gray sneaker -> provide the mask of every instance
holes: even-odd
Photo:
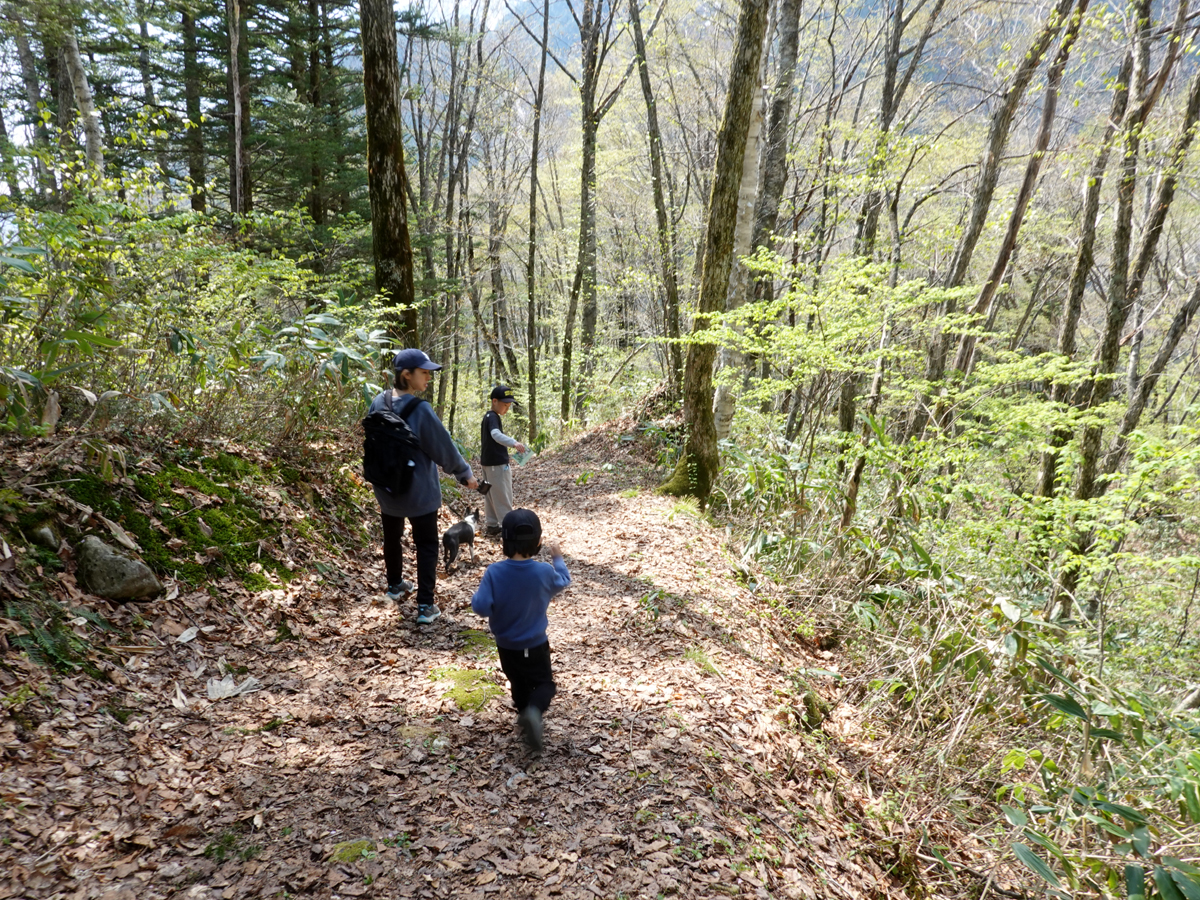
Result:
[[[402,579],[399,583],[395,584],[389,585],[385,596],[390,600],[398,600],[403,596],[412,592],[416,588],[411,582]]]
[[[436,604],[429,604],[427,605],[422,605],[418,607],[418,614],[415,620],[417,624],[429,624],[436,620],[441,615],[441,611]]]
[[[536,707],[529,705],[520,714],[518,720],[525,742],[531,751],[537,752],[543,750],[543,723],[541,711]]]

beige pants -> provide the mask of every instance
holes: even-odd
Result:
[[[492,484],[492,488],[485,496],[485,525],[490,526],[498,526],[502,523],[504,516],[514,508],[512,474],[510,466],[506,465],[483,466],[484,479]]]

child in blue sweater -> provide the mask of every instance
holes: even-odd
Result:
[[[504,560],[488,567],[471,602],[476,614],[489,619],[490,629],[496,641],[502,669],[510,682],[513,702],[519,713],[519,722],[526,744],[535,752],[543,747],[543,716],[557,690],[552,673],[550,649],[547,636],[547,610],[551,599],[570,585],[571,579],[557,544],[549,544],[552,566],[533,559],[541,549],[542,524],[534,512],[527,509],[515,509],[505,515],[501,525]]]

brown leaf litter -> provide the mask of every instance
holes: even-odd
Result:
[[[685,506],[651,493],[652,473],[634,445],[600,428],[514,472],[517,502],[539,511],[547,540],[561,541],[574,583],[551,607],[550,635],[559,693],[546,719],[546,751],[531,757],[519,741],[506,690],[477,710],[459,710],[435,669],[483,669],[500,689],[505,679],[468,603],[486,563],[500,559],[499,542],[477,537],[478,564],[465,563],[438,584],[443,617],[431,626],[414,625],[415,600],[383,605],[380,551],[293,580],[287,589],[252,594],[230,580],[149,605],[112,608],[61,579],[74,596],[128,630],[136,613],[147,621],[132,643],[112,647],[124,665],[108,665],[110,684],[79,676],[54,680],[11,651],[0,668],[0,822],[0,897],[234,899],[249,897],[589,898],[722,897],[859,898],[967,895],[968,882],[933,884],[936,862],[920,849],[923,838],[953,843],[941,818],[906,824],[880,813],[887,778],[872,769],[868,742],[843,740],[844,717],[811,734],[799,727],[787,676],[799,667],[837,669],[833,654],[790,636],[769,609],[785,592],[766,583],[753,593],[738,582],[722,534]],[[258,680],[261,689],[210,702],[205,686],[224,677]],[[16,707],[21,685],[33,685],[42,695]]]

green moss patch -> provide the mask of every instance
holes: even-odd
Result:
[[[494,658],[498,656],[495,641],[491,635],[479,629],[465,629],[460,634],[464,642],[463,651],[469,655],[477,657],[489,656]]]
[[[334,846],[330,854],[330,860],[343,863],[351,863],[365,859],[375,858],[375,845],[373,841],[361,839],[360,840],[340,842]]]
[[[451,699],[460,710],[471,711],[480,709],[493,697],[501,695],[504,691],[492,681],[489,671],[471,669],[467,670],[450,667],[443,667],[434,670],[431,674],[432,679],[451,681],[454,685],[442,695]]]
[[[156,472],[137,475],[132,492],[117,487],[92,474],[83,473],[67,487],[72,498],[91,507],[120,524],[137,539],[145,561],[154,569],[193,585],[213,580],[215,576],[232,575],[252,589],[265,589],[272,584],[263,572],[271,572],[286,582],[291,572],[266,549],[280,533],[279,525],[261,519],[256,498],[189,468],[169,463]]]

